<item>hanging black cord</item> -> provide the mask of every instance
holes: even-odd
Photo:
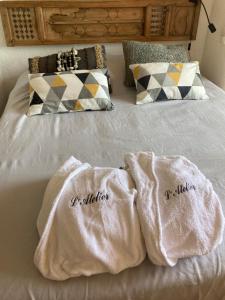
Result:
[[[205,5],[202,0],[189,0],[191,2],[197,4],[198,2],[199,1],[202,6],[203,6],[208,22],[209,26],[208,24],[208,27],[211,32],[212,33],[216,32],[216,28],[214,24],[210,22],[209,16]]]
[[[201,3],[204,9],[209,25],[210,23],[211,25],[208,13],[206,8],[205,5],[202,0],[200,0]]]
[[[206,8],[205,5],[202,0],[200,0],[200,2],[204,9],[208,22],[209,26],[208,24],[208,27],[211,32],[212,33],[216,32],[216,28],[214,24],[210,22],[209,16]]]

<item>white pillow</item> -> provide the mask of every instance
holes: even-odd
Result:
[[[202,82],[198,62],[194,62],[190,63],[156,63],[136,64],[130,65],[130,69],[132,70],[136,86],[137,91],[137,95],[136,104],[142,104],[156,101],[167,100],[204,100],[208,99],[205,89]]]

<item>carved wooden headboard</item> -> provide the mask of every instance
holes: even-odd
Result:
[[[5,35],[8,46],[23,45],[52,44],[84,43],[109,42],[117,42],[127,39],[153,41],[192,40],[196,38],[200,9],[200,0],[195,4],[187,0],[79,0],[0,0],[0,8]]]

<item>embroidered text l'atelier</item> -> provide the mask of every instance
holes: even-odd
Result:
[[[196,186],[192,184],[187,183],[184,185],[182,184],[178,185],[174,191],[169,190],[165,191],[165,196],[167,200],[170,200],[171,197],[175,197],[179,195],[190,191],[191,190],[196,190]]]
[[[109,195],[106,193],[101,192],[97,192],[97,194],[93,194],[93,193],[87,195],[87,197],[81,198],[83,197],[75,196],[73,197],[70,202],[70,207],[74,207],[78,205],[86,205],[96,203],[96,202],[109,200]]]

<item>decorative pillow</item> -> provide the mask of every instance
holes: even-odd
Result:
[[[130,68],[133,72],[135,82],[137,91],[137,97],[136,104],[143,104],[145,103],[163,100],[172,100],[170,99],[179,100],[183,99],[188,100],[193,100],[208,99],[205,89],[202,82],[198,62],[194,62],[190,63],[154,63],[130,65]]]
[[[100,69],[98,70],[82,70],[48,73],[29,74],[30,94],[30,100],[29,109],[27,115],[30,116],[39,114],[58,113],[93,110],[112,110],[113,106],[110,99],[108,88],[107,78]]]
[[[153,62],[189,62],[189,55],[187,45],[174,45],[154,44],[145,42],[127,41],[123,41],[123,47],[125,62],[125,85],[130,86],[135,86],[133,77],[129,67],[130,64],[150,63]]]
[[[88,70],[95,69],[99,69],[106,68],[107,64],[106,63],[106,54],[104,45],[95,45],[94,47],[86,48],[77,50],[76,56],[80,58],[78,62],[78,68],[76,68],[82,70],[86,69]],[[44,73],[55,72],[60,71],[56,68],[58,67],[57,62],[58,58],[58,54],[53,54],[48,56],[42,57],[36,57],[30,58],[28,59],[29,65],[29,69],[30,73]],[[60,54],[64,53],[68,53],[68,51],[64,52],[60,51]]]
[[[81,49],[75,50],[77,49],[71,49],[70,51],[61,51],[57,54],[53,54],[48,56],[42,57],[34,57],[28,59],[29,67],[29,72],[33,74],[38,73],[49,73],[63,71],[62,66],[67,70],[66,66],[62,62],[59,66],[59,56],[64,58],[66,65],[70,67],[70,59],[75,67],[73,69],[83,70],[102,69],[107,68],[106,57],[106,53],[105,46],[97,44],[93,47]],[[112,90],[109,72],[107,71],[106,75],[108,80],[109,90],[111,94]],[[74,50],[76,58],[74,61]],[[71,51],[71,56],[70,54]]]

